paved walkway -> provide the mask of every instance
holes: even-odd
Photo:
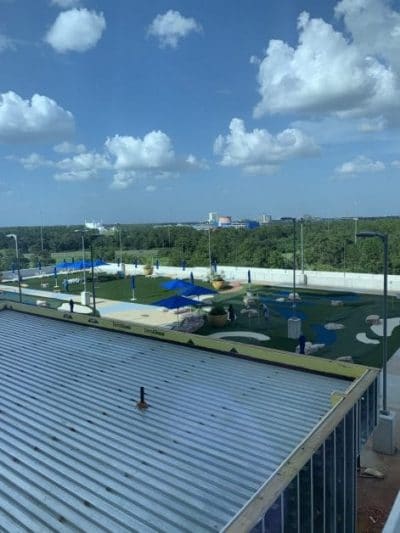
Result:
[[[156,306],[135,303],[117,301],[100,298],[96,298],[96,307],[101,317],[129,321],[151,326],[171,327],[181,321],[184,314],[180,313],[179,320],[177,314],[173,311],[168,311]],[[36,289],[22,288],[23,295],[35,297],[39,300],[50,298],[60,300],[60,308],[61,312],[70,309],[64,305],[72,299],[75,303],[74,312],[81,312],[86,314],[92,309],[89,307],[84,307],[80,305],[81,302],[80,295],[58,292],[53,292]],[[18,293],[18,287],[6,285],[0,285],[0,291]]]

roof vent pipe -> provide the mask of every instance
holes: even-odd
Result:
[[[148,407],[148,405],[146,401],[145,400],[145,393],[143,385],[141,388],[140,386],[140,401],[137,402],[136,406],[140,409],[147,409]]]

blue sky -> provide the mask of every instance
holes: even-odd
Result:
[[[78,224],[89,218],[109,223],[203,220],[211,210],[238,218],[270,214],[274,216],[368,216],[398,214],[400,156],[399,151],[400,102],[400,3],[387,0],[342,0],[338,2],[310,0],[216,0],[212,1],[112,0],[0,0],[0,60],[2,64],[0,84],[0,195],[2,202],[0,225]]]

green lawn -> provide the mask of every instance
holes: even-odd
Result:
[[[162,277],[154,278],[137,275],[135,278],[135,296],[137,303],[147,304],[171,296],[177,292],[171,291],[161,288],[161,283],[170,279]],[[130,278],[121,279],[117,279],[109,281],[101,281],[95,278],[95,285],[96,297],[120,301],[130,301],[132,297],[132,292],[130,282]],[[23,282],[27,284],[29,288],[35,289],[53,291],[55,284],[55,280],[54,276],[40,278],[24,279]],[[71,273],[69,276],[61,274],[57,275],[57,284],[63,293],[63,279],[80,278],[82,283],[76,284],[69,284],[69,293],[74,294],[78,294],[83,291],[83,273]],[[90,274],[87,272],[87,291],[92,292],[92,284]],[[210,284],[195,280],[196,284],[210,287]],[[42,283],[48,283],[49,287],[47,289],[43,289]],[[14,287],[18,284],[13,283]]]

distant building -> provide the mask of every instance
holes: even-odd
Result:
[[[230,216],[219,216],[218,219],[218,226],[220,227],[224,226],[228,226],[232,224],[232,217]]]
[[[89,222],[85,220],[85,226],[87,229],[99,231],[98,232],[101,234],[106,232],[107,230],[104,226],[102,222],[94,222],[96,221]]]
[[[215,212],[209,212],[208,217],[208,223],[216,225],[218,222],[218,214]]]
[[[272,220],[272,216],[270,215],[262,214],[259,220],[260,224],[269,224]]]
[[[254,220],[249,220],[247,219],[242,221],[244,225],[245,228],[250,229],[254,229],[260,226],[260,224],[258,221]]]

